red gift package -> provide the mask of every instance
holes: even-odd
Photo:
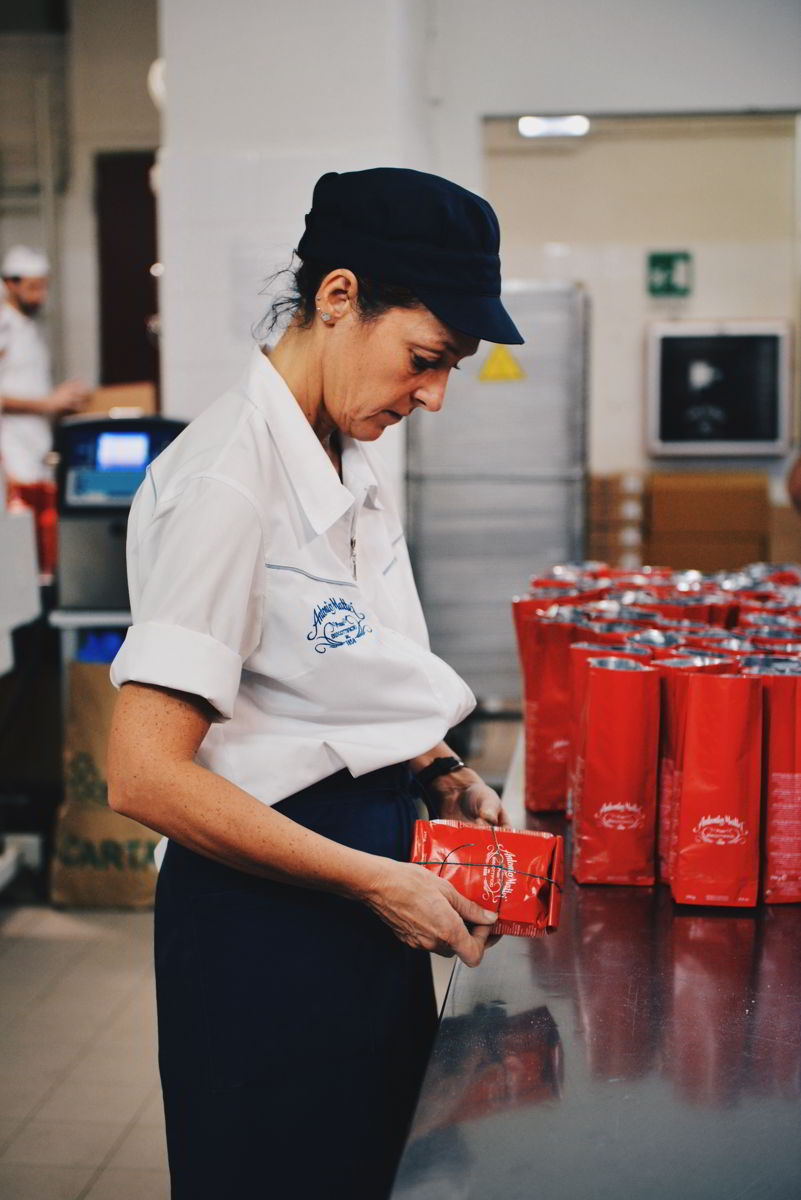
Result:
[[[671,873],[671,891],[676,902],[733,906],[756,905],[758,893],[762,738],[762,689],[760,679],[743,675],[693,673],[688,677],[684,745],[678,801],[678,823],[675,860]]]
[[[659,673],[635,661],[601,657],[590,662],[581,722],[580,747],[575,781],[573,874],[578,882],[653,885],[656,811],[656,779],[660,712]]]
[[[744,673],[758,675],[763,685],[764,755],[763,786],[763,854],[762,897],[766,903],[801,903],[801,673],[785,674],[783,669],[766,665],[759,667],[744,667]]]
[[[464,896],[488,910],[496,911],[500,918],[492,928],[492,933],[531,937],[555,930],[559,923],[564,875],[563,838],[546,832],[480,826],[453,820],[418,821],[416,825],[411,859],[448,881]]]

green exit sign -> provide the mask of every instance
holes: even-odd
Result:
[[[667,252],[649,252],[647,259],[647,281],[649,294],[656,297],[675,296],[689,296],[692,289],[692,255],[685,251]]]

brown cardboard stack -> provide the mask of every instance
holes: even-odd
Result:
[[[99,387],[90,393],[86,406],[82,411],[87,414],[104,414],[113,412],[117,416],[151,414],[157,412],[157,395],[155,385],[150,381],[111,385]]]
[[[801,514],[789,505],[777,505],[771,507],[770,514],[769,543],[769,561],[776,563],[801,562]]]
[[[591,477],[588,484],[588,523],[587,558],[626,568],[635,568],[642,565],[644,548],[648,532],[648,477],[638,472],[626,472],[617,474]]]
[[[148,828],[109,808],[107,794],[107,748],[116,693],[110,681],[108,663],[73,662],[69,666],[69,715],[64,744],[65,798],[56,815],[53,858],[51,864],[51,901],[62,906],[144,908],[152,906],[157,875],[154,854],[160,837]]]
[[[653,474],[650,478],[650,534],[647,550],[648,561],[657,564],[668,564],[677,569],[694,568],[704,571],[735,569],[749,562],[765,561],[768,553],[769,511],[768,479],[760,473],[677,472]]]

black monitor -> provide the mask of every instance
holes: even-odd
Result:
[[[780,456],[788,452],[790,416],[789,324],[782,322],[735,321],[719,323],[681,322],[657,323],[649,329],[647,404],[648,452],[655,456]]]

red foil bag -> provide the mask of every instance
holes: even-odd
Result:
[[[763,854],[762,897],[767,904],[801,902],[801,676],[766,674],[760,677],[763,685],[764,725]]]
[[[416,821],[411,861],[421,864],[448,881],[464,896],[486,909],[498,912],[500,918],[493,927],[492,933],[532,937],[555,930],[559,923],[564,872],[563,838],[546,832],[479,826],[454,820]]]
[[[655,663],[661,678],[661,706],[658,784],[658,819],[657,823],[658,877],[661,882],[669,881],[676,850],[677,824],[677,812],[676,797],[680,789],[681,767],[683,749],[687,687],[690,672],[724,673],[731,670],[730,663],[724,660],[704,662],[688,654],[681,658],[664,658]]]
[[[619,667],[590,665],[583,708],[574,800],[574,828],[573,875],[579,883],[608,883],[650,886],[655,880],[656,782],[660,708],[659,673],[638,663],[625,661]]]
[[[701,622],[707,624],[712,624],[713,607],[712,602],[701,598],[694,600],[686,599],[680,594],[673,598],[666,597],[657,601],[639,601],[641,607],[649,609],[665,617],[679,620],[683,619]]]
[[[570,706],[568,730],[569,747],[568,751],[566,812],[570,819],[573,812],[573,799],[576,788],[576,774],[579,755],[579,739],[583,706],[590,660],[610,654],[615,657],[648,663],[651,657],[650,647],[601,646],[582,641],[573,643],[569,649],[569,686]]]
[[[680,644],[665,646],[651,646],[652,662],[655,664],[660,661],[665,659],[669,660],[678,657],[685,657],[693,652],[684,643],[684,639],[681,639]]]
[[[582,628],[567,621],[545,618],[537,600],[517,597],[512,603],[523,677],[525,742],[525,808],[530,811],[564,810],[567,784],[569,701],[568,652],[570,644],[581,636]]]
[[[740,594],[739,614],[741,620],[745,615],[753,613],[769,613],[773,615],[791,615],[797,612],[794,606],[777,599],[769,591],[747,591]]]
[[[619,644],[642,629],[641,625],[626,621],[591,620],[581,631],[581,640],[596,644],[601,647]]]
[[[670,875],[673,898],[680,903],[749,907],[757,903],[759,876],[759,851],[762,750],[762,687],[759,678],[739,675],[693,673],[688,677],[684,744],[678,805],[678,823],[675,861]]]

